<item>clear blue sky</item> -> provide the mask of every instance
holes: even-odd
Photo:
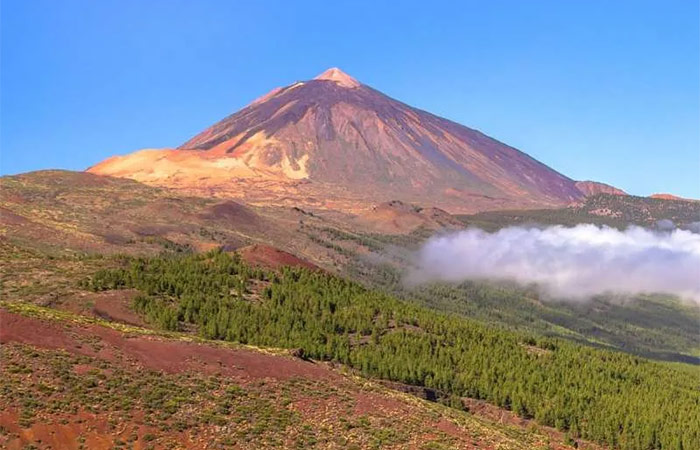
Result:
[[[362,81],[402,101],[478,129],[525,152],[573,178],[604,181],[640,195],[663,191],[700,199],[700,59],[698,1],[454,1],[391,2],[378,0],[345,2],[137,0],[1,0],[1,173],[8,174],[46,168],[83,169],[109,156],[142,148],[175,146],[274,87],[309,78],[335,65]]]

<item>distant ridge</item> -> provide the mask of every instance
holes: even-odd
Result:
[[[700,200],[695,199],[691,199],[682,197],[667,193],[657,193],[649,196],[649,198],[660,199],[668,200],[689,201],[700,201]]]

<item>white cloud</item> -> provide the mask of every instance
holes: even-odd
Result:
[[[678,229],[663,232],[634,227],[621,231],[612,228],[586,224],[573,227],[554,226],[546,228],[508,227],[494,233],[488,233],[478,229],[471,229],[431,238],[416,255],[416,268],[409,273],[408,282],[415,283],[434,281],[458,282],[470,279],[513,280],[525,284],[535,283],[553,296],[572,299],[581,299],[604,293],[626,294],[643,293],[671,293],[700,303],[700,234]]]

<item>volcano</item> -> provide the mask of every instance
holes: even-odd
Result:
[[[478,131],[402,103],[364,84],[337,68],[330,68],[314,79],[275,89],[203,131],[175,149],[143,150],[129,155],[110,158],[88,169],[92,173],[130,178],[149,184],[184,189],[196,194],[243,198],[250,203],[299,205],[362,211],[378,203],[392,200],[436,206],[453,213],[464,213],[491,209],[547,207],[567,204],[586,196],[574,181],[524,153]]]

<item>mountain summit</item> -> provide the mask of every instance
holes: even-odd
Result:
[[[328,69],[313,79],[318,80],[324,80],[331,81],[335,82],[341,86],[346,87],[352,88],[359,87],[360,83],[356,79],[345,73],[339,69],[334,67]]]
[[[253,203],[302,205],[353,210],[361,210],[383,201],[394,200],[438,206],[451,212],[470,212],[489,209],[556,206],[569,203],[585,195],[572,180],[523,153],[480,132],[397,101],[364,84],[337,68],[330,68],[315,78],[274,90],[198,134],[176,149],[146,150],[122,157],[111,158],[89,169],[93,173],[127,177],[151,184],[180,188],[201,194],[239,197]]]

